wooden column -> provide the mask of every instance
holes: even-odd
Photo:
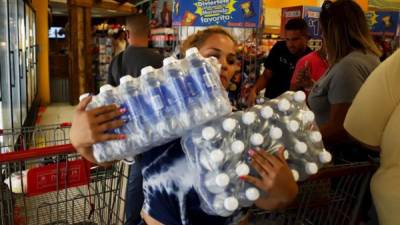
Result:
[[[94,81],[92,73],[92,48],[91,25],[91,12],[93,4],[93,0],[68,0],[69,24],[69,56],[70,78],[70,104],[77,104],[79,96],[80,95],[86,92],[94,92]]]

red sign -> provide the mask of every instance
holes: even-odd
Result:
[[[76,161],[61,162],[57,164],[52,164],[35,168],[29,170],[27,174],[27,194],[29,197],[41,194],[59,190],[67,188],[79,186],[83,185],[88,184],[89,180],[89,163],[83,160],[74,160]]]

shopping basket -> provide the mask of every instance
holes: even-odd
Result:
[[[251,209],[251,217],[252,225],[352,225],[359,224],[360,220],[360,210],[365,199],[368,199],[368,188],[371,177],[375,171],[377,166],[371,162],[364,162],[348,163],[337,165],[331,165],[322,169],[319,173],[311,177],[303,182],[299,183],[300,190],[297,198],[294,203],[285,210],[268,212],[257,209]]]
[[[125,198],[124,187],[127,181],[125,164],[118,163],[108,168],[100,167],[92,164],[80,157],[69,142],[70,123],[62,123],[64,124],[8,130],[1,130],[0,135],[0,168],[1,172],[0,189],[0,225],[26,225],[33,224],[37,225],[80,224],[124,224],[124,208]]]

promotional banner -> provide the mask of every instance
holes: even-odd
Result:
[[[295,18],[302,18],[306,21],[309,28],[309,32],[310,37],[316,39],[320,38],[321,34],[319,21],[319,17],[321,9],[319,7],[303,6],[296,6],[292,7],[282,8],[281,21],[281,37],[284,37],[285,31],[284,33],[284,28],[287,22],[292,19]]]
[[[400,14],[398,11],[369,11],[366,16],[367,16],[368,21],[372,34],[376,35],[380,35],[395,36],[397,32],[397,29],[400,22],[399,20]]]
[[[317,7],[310,7],[306,6],[304,7],[303,16],[304,20],[306,21],[309,28],[309,34],[311,38],[320,38],[321,36],[321,30],[320,26],[319,19],[321,8]]]
[[[262,8],[260,0],[195,0],[191,1],[185,0],[175,0],[173,8],[173,26],[208,26],[217,25],[227,27],[237,27],[254,28],[258,27],[260,14]]]

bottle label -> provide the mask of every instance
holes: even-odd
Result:
[[[191,98],[198,97],[200,95],[201,91],[200,87],[194,78],[190,75],[188,77],[187,75],[186,81],[188,97]]]
[[[161,89],[162,93],[165,98],[167,107],[172,107],[176,105],[177,105],[178,101],[178,97],[174,91],[169,89],[164,85],[160,87],[162,88]]]
[[[152,88],[150,92],[150,99],[153,107],[155,111],[159,111],[163,109],[164,109],[166,101],[164,101],[164,100],[161,88],[159,87],[155,87],[157,88]]]
[[[177,91],[179,98],[182,99],[186,100],[190,95],[188,89],[185,84],[185,80],[180,78],[173,78],[173,81],[175,88]]]

